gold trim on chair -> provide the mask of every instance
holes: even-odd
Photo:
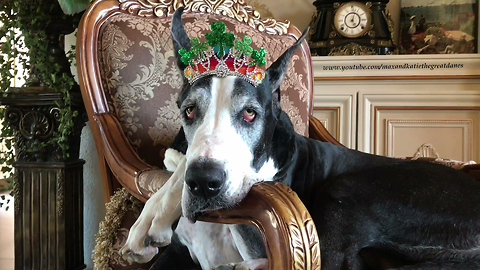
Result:
[[[115,256],[119,257],[120,255],[113,249],[113,245],[116,238],[117,231],[119,228],[126,212],[134,207],[141,207],[142,203],[137,199],[131,195],[123,188],[112,194],[111,200],[106,205],[106,215],[104,220],[100,222],[98,232],[95,236],[95,248],[92,254],[92,259],[94,263],[94,269],[102,270],[107,269],[111,269],[110,264],[110,260]],[[133,204],[129,208],[129,201]]]
[[[150,16],[164,17],[172,15],[179,6],[184,6],[186,10],[197,12],[205,12],[219,14],[232,18],[245,23],[258,30],[270,34],[284,35],[288,33],[288,29],[290,25],[290,21],[279,21],[270,18],[264,19],[260,18],[260,13],[256,11],[253,7],[249,6],[242,0],[220,0],[218,1],[210,0],[140,0],[136,1],[128,0],[119,0],[121,10],[125,10],[132,14],[144,17],[152,17]]]

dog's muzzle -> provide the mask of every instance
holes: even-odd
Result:
[[[224,169],[224,166],[214,160],[201,158],[191,163],[188,167],[185,177],[185,182],[191,194],[196,197],[202,198],[207,200],[216,196],[223,190],[225,185],[226,179],[226,173]]]

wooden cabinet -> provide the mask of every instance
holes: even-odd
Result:
[[[340,142],[347,147],[356,149],[357,109],[357,95],[354,91],[338,89],[334,86],[327,84],[321,84],[315,81],[314,88],[314,102],[313,115],[320,120],[327,130]]]
[[[422,144],[431,144],[442,158],[446,158],[465,161],[473,160],[480,163],[480,79],[475,76],[454,77],[450,76],[420,77],[390,77],[381,78],[377,77],[316,77],[315,84],[314,115],[322,121],[331,134],[347,147],[374,154],[397,157],[413,156]]]

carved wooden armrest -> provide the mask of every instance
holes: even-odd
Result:
[[[105,158],[112,172],[124,188],[131,194],[140,200],[144,202],[148,199],[144,195],[140,193],[136,185],[136,180],[140,175],[141,173],[152,170],[158,170],[158,168],[150,165],[141,160],[133,149],[131,145],[126,137],[120,124],[116,117],[108,113],[103,113],[94,115],[93,119],[97,122],[102,138],[101,143]]]
[[[321,122],[312,115],[310,115],[309,122],[309,137],[313,139],[325,142],[329,142],[336,145],[343,146],[343,145],[334,138],[325,128]]]
[[[309,213],[297,195],[290,188],[279,182],[263,182],[253,186],[246,197],[240,204],[232,210],[220,210],[207,213],[198,218],[203,221],[230,224],[250,224],[256,226],[259,230],[262,236],[266,249],[269,266],[269,270],[320,269],[320,248],[319,241],[315,225]]]

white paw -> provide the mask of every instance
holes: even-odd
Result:
[[[225,265],[221,265],[216,267],[215,270],[267,270],[268,268],[268,261],[265,257],[261,259],[257,259],[249,260],[238,263],[232,263]]]
[[[170,244],[173,232],[171,228],[171,223],[165,224],[162,220],[160,216],[151,215],[150,213],[146,213],[140,216],[131,228],[126,242],[120,251],[121,256],[130,262],[145,263],[150,261],[158,252],[158,248],[166,246]],[[148,208],[146,204],[144,211]]]
[[[175,171],[175,170],[184,156],[185,155],[180,152],[177,151],[177,150],[170,148],[168,148],[165,153],[164,164],[167,170],[171,172]]]

